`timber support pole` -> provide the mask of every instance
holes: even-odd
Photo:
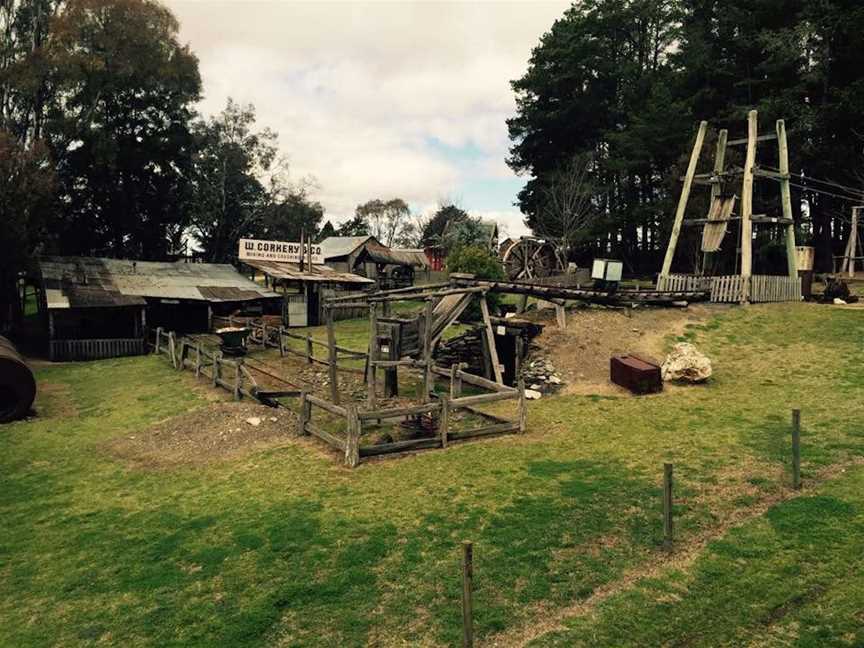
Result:
[[[688,202],[706,131],[708,125],[707,121],[701,121],[699,127],[689,163],[678,205],[660,275],[664,277],[669,275]]]
[[[433,311],[433,304],[431,300],[427,300],[425,304],[423,342],[424,375],[423,380],[423,403],[429,402],[430,398],[430,394],[434,388],[434,376],[432,370],[432,339],[434,322]]]
[[[787,258],[788,276],[794,280],[798,275],[795,230],[792,207],[789,171],[789,161],[787,137],[784,120],[780,119],[776,123],[776,130],[778,142],[778,147],[780,182],[782,213],[784,218],[789,220],[786,230],[785,242]]]
[[[740,231],[741,231],[741,294],[740,303],[745,304],[750,302],[750,286],[752,271],[752,227],[754,170],[756,159],[756,152],[758,133],[758,112],[753,110],[748,113],[748,139],[743,178]]]

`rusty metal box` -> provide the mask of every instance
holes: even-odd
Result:
[[[643,394],[656,393],[662,391],[662,382],[660,366],[632,355],[612,356],[610,363],[610,376],[612,382],[627,389],[636,394]]]

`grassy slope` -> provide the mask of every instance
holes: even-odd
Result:
[[[864,327],[858,313],[802,305],[729,310],[705,328],[688,332],[715,360],[717,375],[712,385],[643,398],[564,397],[531,403],[528,436],[468,444],[348,471],[296,444],[233,461],[163,473],[132,472],[105,455],[100,444],[205,401],[183,387],[192,378],[169,370],[162,359],[148,358],[51,367],[40,372],[40,380],[53,385],[40,396],[40,419],[4,427],[0,436],[0,510],[6,531],[0,541],[0,645],[80,644],[105,640],[126,645],[277,645],[456,644],[459,636],[458,544],[466,537],[475,542],[477,628],[482,637],[504,631],[583,597],[630,569],[657,558],[660,538],[659,483],[663,460],[676,462],[679,538],[683,545],[783,489],[789,407],[803,408],[804,480],[822,466],[864,454],[860,341]],[[348,336],[363,337],[360,323],[343,323]],[[730,579],[724,592],[744,585]],[[730,548],[746,541],[733,534]]]
[[[837,479],[801,497],[776,505],[763,516],[745,524],[712,543],[691,570],[670,569],[659,576],[641,579],[633,587],[603,602],[595,612],[570,621],[566,630],[549,634],[530,644],[534,648],[558,646],[658,646],[663,645],[710,646],[794,646],[818,648],[864,645],[864,581],[860,576],[864,561],[864,468],[856,466]]]

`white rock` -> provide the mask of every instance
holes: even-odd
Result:
[[[247,424],[254,426],[259,426],[263,420],[259,417],[250,417],[245,420]]]
[[[276,422],[278,421],[277,417],[270,417],[270,421],[272,422]]]
[[[554,376],[554,375],[549,377],[548,382],[552,383],[553,384],[561,384],[561,380],[558,376]]]
[[[690,343],[679,343],[674,346],[672,351],[665,360],[661,369],[661,373],[663,381],[680,381],[694,383],[705,382],[712,374],[712,366],[710,360]]]
[[[537,391],[533,389],[525,389],[525,398],[529,400],[536,400],[541,398],[542,396],[541,392]]]
[[[516,316],[516,313],[511,311],[505,313],[505,319],[512,318]]]
[[[530,385],[530,390],[540,390],[542,385],[534,383],[536,384],[534,384]]]
[[[833,304],[838,305],[846,305],[847,303],[846,301],[840,298],[834,298],[833,300]]]

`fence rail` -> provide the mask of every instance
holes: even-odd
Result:
[[[49,346],[49,360],[95,360],[122,356],[143,355],[145,351],[145,342],[143,338],[120,338],[118,339],[88,339],[66,340],[51,340]]]
[[[516,388],[502,386],[456,368],[449,370],[433,366],[432,375],[450,376],[450,396],[431,393],[431,402],[396,408],[376,409],[358,412],[355,405],[339,406],[307,393],[302,393],[298,429],[298,435],[311,434],[344,454],[344,463],[353,468],[365,458],[384,455],[447,447],[449,442],[507,433],[525,432],[527,407],[522,383]],[[438,422],[434,436],[360,446],[360,440],[365,427],[377,427],[378,422],[409,416],[427,416]],[[474,406],[507,400],[517,401],[517,417],[512,421],[478,410]],[[329,431],[312,422],[313,406],[344,419],[344,433]],[[484,420],[482,425],[468,429],[456,429],[453,423],[453,412],[463,409]],[[494,392],[461,397],[462,382],[485,388],[494,385]]]
[[[446,448],[449,442],[505,433],[524,432],[527,410],[523,383],[517,388],[503,386],[466,372],[458,367],[447,369],[433,366],[430,375],[441,375],[450,377],[449,395],[438,396],[430,384],[429,402],[397,408],[376,409],[360,412],[354,404],[338,405],[302,390],[281,393],[301,396],[296,434],[314,436],[345,455],[344,463],[351,468],[357,466],[363,458],[433,448]],[[215,386],[231,392],[236,400],[246,397],[275,407],[271,392],[262,392],[251,372],[257,369],[251,364],[247,366],[243,359],[225,360],[218,350],[206,347],[201,341],[177,337],[175,333],[156,328],[153,352],[166,356],[177,370],[192,369],[197,377],[205,376]],[[376,427],[381,421],[410,416],[428,416],[438,423],[434,436],[361,446],[360,441],[364,427]],[[475,406],[507,400],[517,401],[518,416],[512,421],[478,410]],[[452,413],[462,408],[483,420],[483,425],[470,429],[456,429],[452,422]],[[344,421],[344,432],[326,429],[312,419],[313,406]],[[461,396],[462,383],[492,390],[487,393]]]
[[[754,275],[749,278],[749,283],[741,275],[705,276],[676,274],[658,277],[657,289],[663,291],[710,290],[712,303],[741,303],[746,290],[750,302],[763,303],[793,301],[801,301],[801,277],[795,277],[768,275]]]
[[[330,362],[326,354],[322,357],[316,357],[315,352],[315,347],[328,349],[328,343],[314,339],[310,334],[302,335],[288,331],[282,326],[267,325],[266,320],[255,318],[241,318],[216,316],[212,320],[218,320],[226,323],[230,326],[241,326],[251,329],[250,340],[254,343],[266,347],[278,349],[283,357],[288,354],[304,358],[310,364],[314,363],[329,366]],[[337,370],[352,373],[364,373],[363,369],[353,367],[339,366],[338,359],[367,359],[367,353],[335,345],[335,349],[340,356],[337,356]],[[286,341],[291,339],[304,342],[303,350],[298,350],[290,347]]]

